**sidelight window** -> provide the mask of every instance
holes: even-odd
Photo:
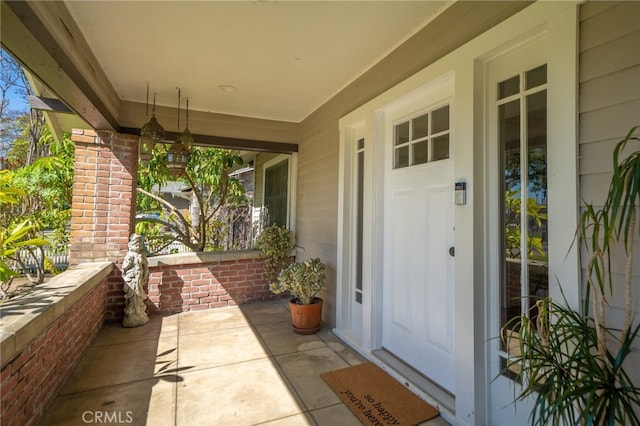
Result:
[[[500,326],[506,337],[516,330],[507,330],[511,320],[523,314],[535,317],[534,305],[536,301],[547,296],[549,287],[548,266],[549,251],[547,229],[548,218],[547,211],[547,116],[546,65],[542,65],[499,82],[497,87],[498,129],[500,156],[501,206],[501,235]],[[516,349],[503,346],[501,354],[503,368],[507,353]],[[507,375],[514,375],[518,371],[509,371]]]

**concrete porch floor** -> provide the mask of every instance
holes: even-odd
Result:
[[[320,377],[321,373],[364,362],[363,358],[324,327],[317,335],[302,336],[292,333],[287,300],[269,302],[167,316],[153,316],[145,327],[126,329],[118,325],[105,325],[42,420],[44,425],[84,425],[92,423],[116,423],[142,425],[206,425],[221,426],[265,424],[272,425],[360,425],[358,420]],[[449,425],[441,416],[424,424],[431,426]]]

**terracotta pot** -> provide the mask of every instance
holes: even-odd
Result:
[[[305,335],[314,334],[320,330],[322,317],[322,306],[323,300],[320,298],[314,297],[311,304],[303,305],[293,302],[298,299],[292,299],[290,302],[290,309],[293,329],[295,333]]]

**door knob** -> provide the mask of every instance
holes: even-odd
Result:
[[[450,247],[448,252],[451,257],[455,257],[455,247],[451,246],[453,247]]]

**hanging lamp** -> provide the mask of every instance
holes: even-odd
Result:
[[[188,126],[189,122],[189,100],[187,97],[186,102],[186,125],[184,130],[178,137],[178,139],[189,153],[190,153],[193,147],[194,140],[193,136],[189,130]]]
[[[152,116],[150,120],[141,127],[141,136],[139,142],[139,157],[143,164],[147,164],[151,157],[155,146],[163,140],[165,132],[163,127],[160,125],[155,116],[156,94],[154,93]],[[149,93],[149,86],[147,83],[147,92],[146,115],[148,115]]]
[[[172,144],[167,154],[167,166],[172,174],[176,179],[182,176],[184,173],[188,164],[190,151],[185,146],[181,140],[184,133],[177,137],[176,141]],[[178,89],[178,116],[177,118],[178,124],[177,128],[180,129],[180,89]],[[188,127],[184,130],[188,131]],[[193,141],[192,136],[190,141]]]

